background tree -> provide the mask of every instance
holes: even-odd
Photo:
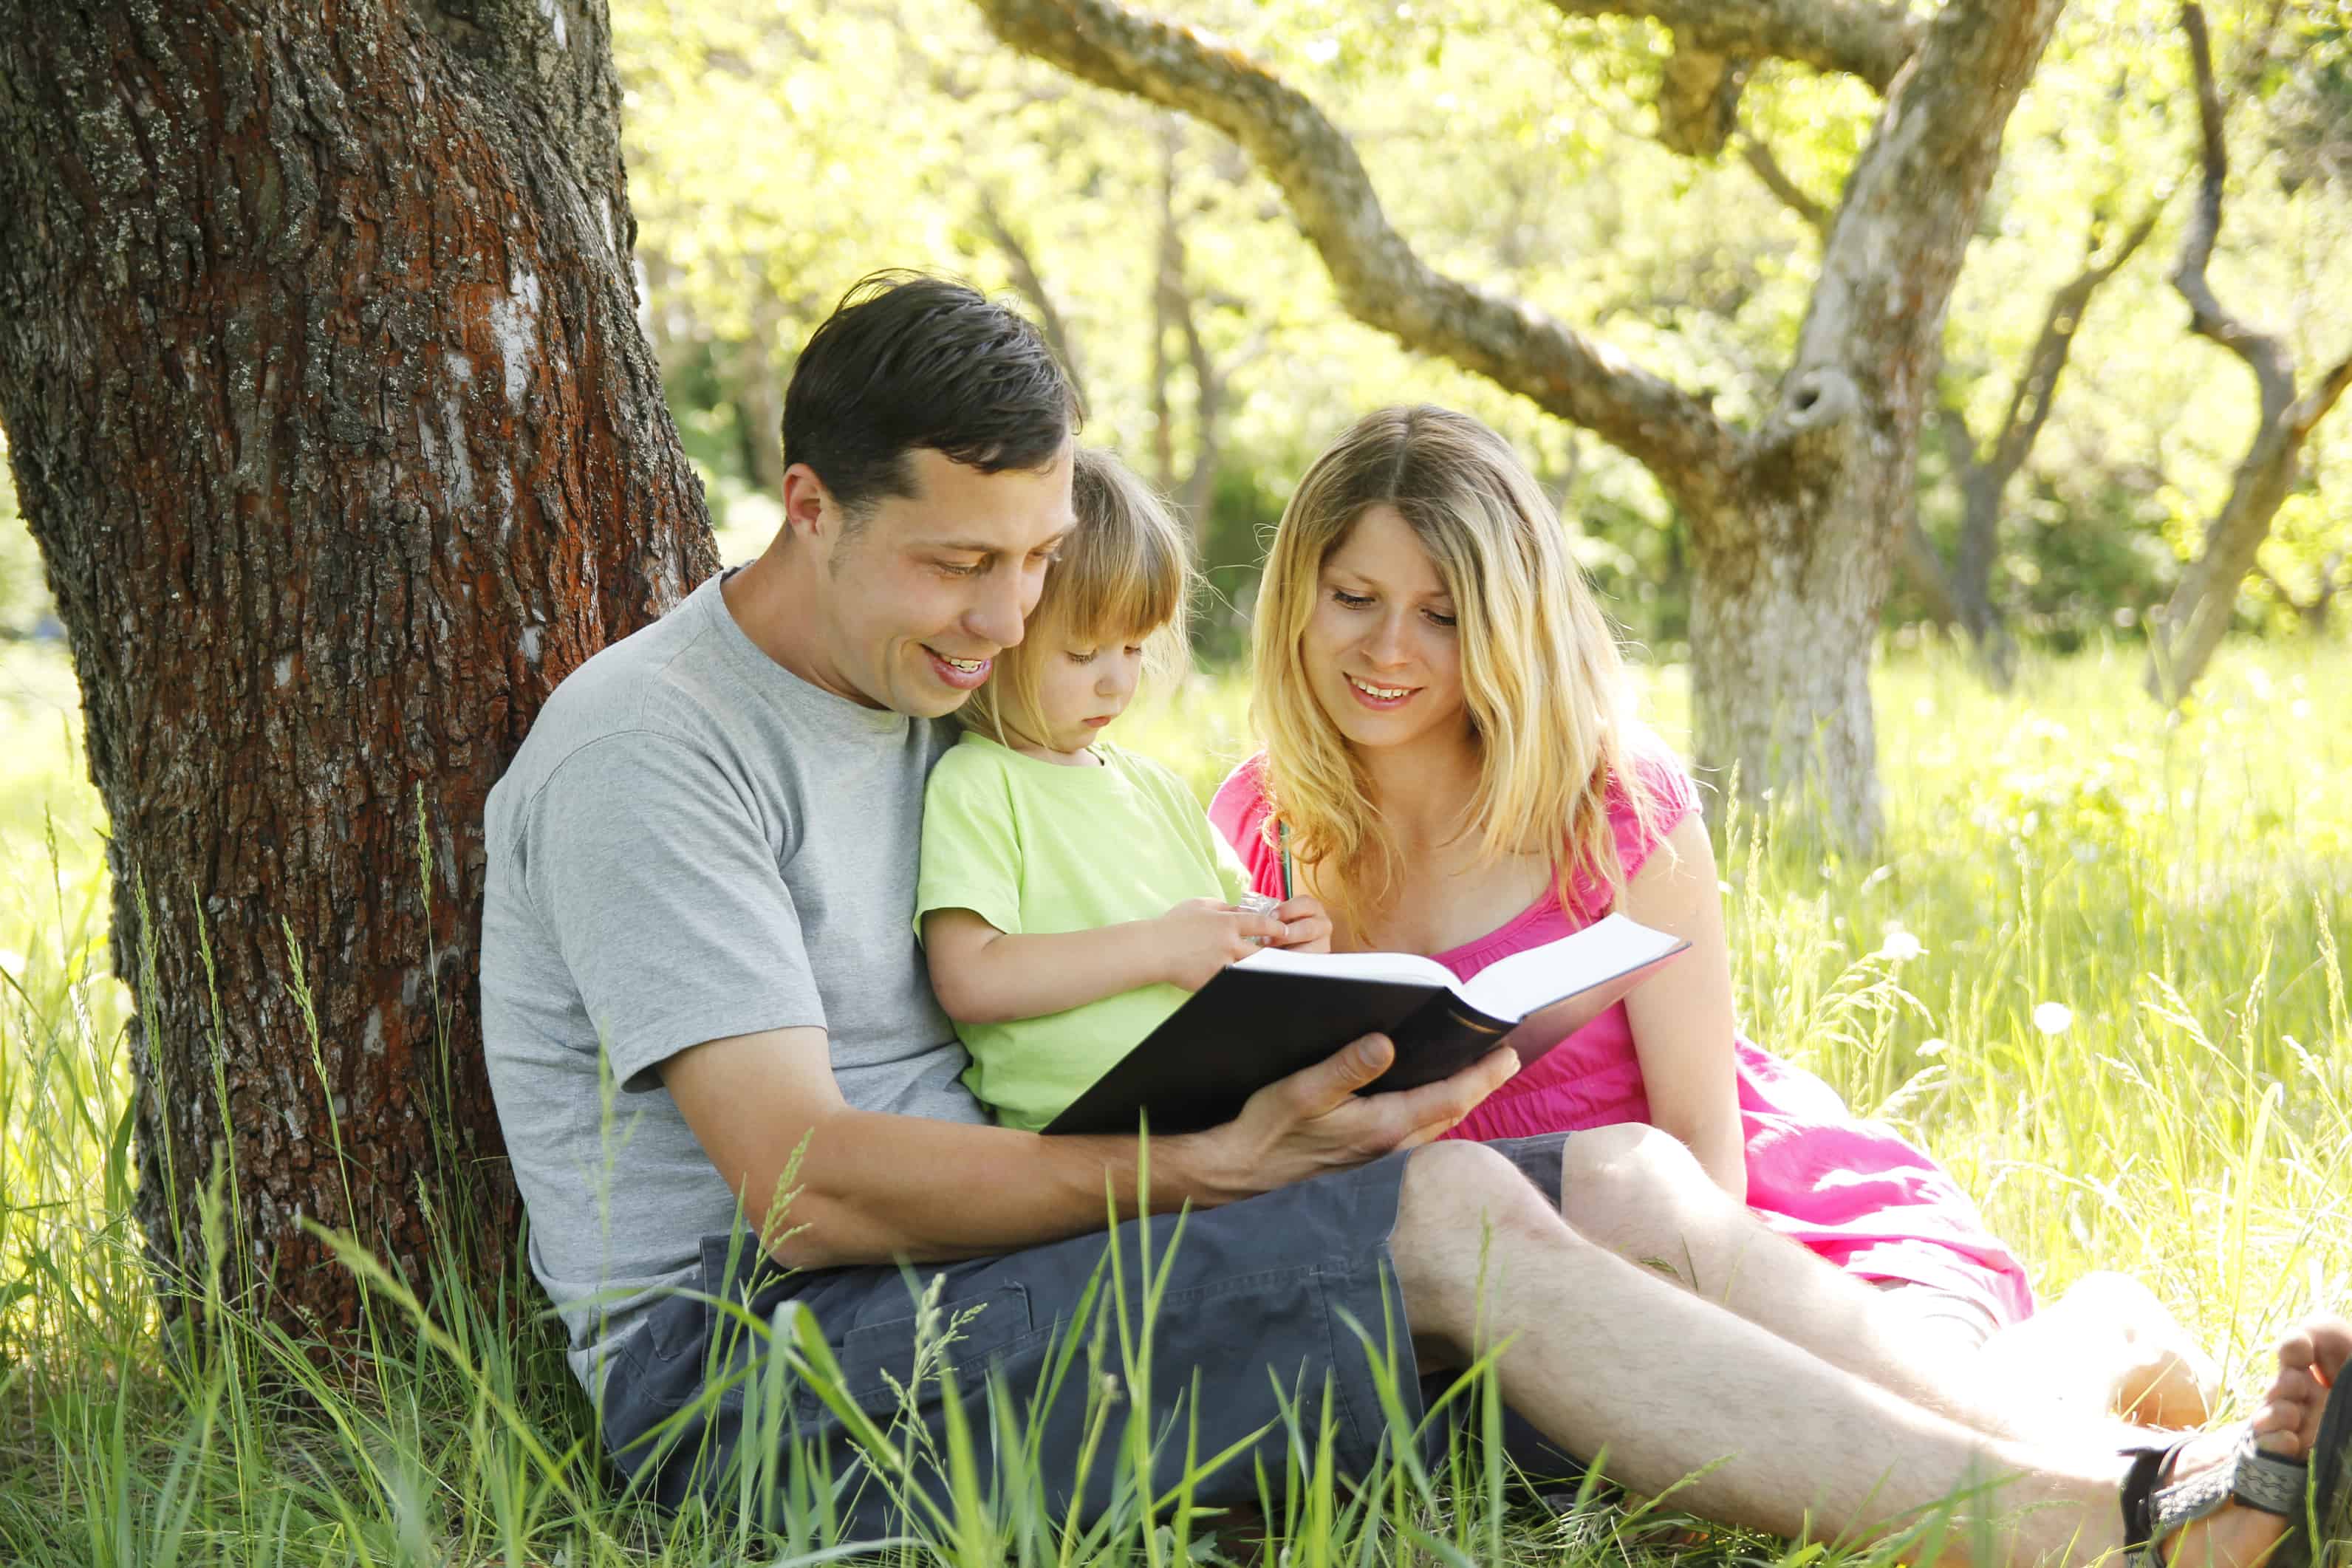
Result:
[[[168,1275],[200,1269],[195,1198],[234,1156],[227,1220],[280,1318],[332,1332],[349,1322],[353,1282],[299,1230],[303,1218],[350,1230],[386,1259],[415,1266],[431,1243],[420,1188],[484,1198],[439,1212],[499,1260],[514,1235],[478,1044],[475,964],[482,800],[550,689],[591,652],[661,612],[714,562],[699,488],[679,449],[634,310],[616,89],[602,3],[329,5],[283,0],[71,6],[0,0],[0,424],[84,692],[89,768],[111,821],[114,963],[138,996],[133,1045],[142,1229]]]
[[[1997,162],[2002,130],[2055,25],[2060,5],[1950,0],[1925,25],[1889,6],[1562,3],[1567,12],[1642,16],[1673,29],[1676,49],[1662,77],[1658,117],[1669,143],[1704,153],[1726,145],[1748,60],[1771,56],[1854,75],[1886,93],[1886,103],[1838,204],[1799,341],[1761,417],[1744,429],[1618,350],[1517,303],[1465,285],[1431,267],[1390,223],[1352,143],[1315,105],[1265,67],[1182,28],[1101,0],[978,0],[992,26],[1010,44],[1085,78],[1191,114],[1231,135],[1279,186],[1351,313],[1420,350],[1444,355],[1602,436],[1643,463],[1688,520],[1694,573],[1691,623],[1696,747],[1701,766],[1737,775],[1751,793],[1816,794],[1844,835],[1867,841],[1880,824],[1867,672],[1899,520],[1909,507],[1918,431],[1937,362],[1945,307]]]
[[[2253,436],[2232,477],[2228,497],[2205,528],[2202,548],[2186,571],[2162,617],[2151,627],[2150,694],[2177,702],[2199,681],[2234,615],[2240,588],[2253,569],[2274,517],[2302,473],[2304,449],[2314,430],[2352,385],[2352,350],[2298,395],[2295,357],[2280,336],[2256,328],[2224,307],[2207,278],[2221,225],[2228,175],[2223,103],[2203,11],[2193,3],[2183,7],[2182,22],[2194,70],[2200,136],[2200,176],[2195,213],[2171,279],[2190,309],[2191,329],[2239,358],[2254,376],[2259,410]],[[2333,568],[2323,573],[2321,612],[2332,594]]]

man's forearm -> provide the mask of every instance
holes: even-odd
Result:
[[[1009,1129],[845,1109],[813,1126],[795,1176],[799,1191],[761,1227],[772,1252],[788,1266],[818,1267],[895,1260],[932,1261],[1006,1252],[1104,1228],[1110,1218],[1213,1206],[1249,1194],[1248,1185],[1235,1181],[1206,1134],[1153,1138],[1146,1160],[1141,1141],[1133,1137],[1049,1137]],[[745,1193],[747,1213],[767,1211]]]

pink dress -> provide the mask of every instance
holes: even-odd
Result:
[[[1746,1148],[1749,1206],[1768,1224],[1859,1278],[1927,1284],[1981,1306],[1994,1324],[2008,1325],[2032,1314],[2034,1301],[2022,1266],[1989,1229],[1951,1176],[1884,1124],[1856,1117],[1823,1081],[1736,1037],[1736,1077]],[[1622,1002],[1544,1053],[1476,1109],[1450,1136],[1487,1140],[1652,1120],[1627,1010]],[[1571,909],[1552,892],[1488,936],[1432,957],[1466,980],[1491,962],[1572,933],[1608,912],[1607,884],[1590,879],[1571,890]],[[1259,757],[1235,769],[1216,793],[1209,815],[1242,856],[1258,892],[1280,896],[1280,861],[1260,833],[1267,810]],[[1635,770],[1658,804],[1655,833],[1661,838],[1696,808],[1695,788],[1680,766],[1661,752],[1639,756]],[[1630,803],[1618,792],[1610,811],[1626,877],[1634,875],[1658,840],[1643,837]]]

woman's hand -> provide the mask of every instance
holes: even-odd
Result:
[[[1286,949],[1316,953],[1329,953],[1334,925],[1325,907],[1314,897],[1299,895],[1281,904],[1272,912],[1274,916],[1284,923],[1285,934],[1275,945]]]
[[[1284,939],[1286,928],[1274,915],[1235,907],[1215,899],[1201,898],[1181,902],[1153,922],[1152,936],[1159,952],[1162,979],[1188,990],[1199,990],[1224,967]]]

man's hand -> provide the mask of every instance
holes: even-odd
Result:
[[[1448,1131],[1518,1070],[1517,1057],[1508,1047],[1496,1050],[1447,1079],[1411,1090],[1360,1097],[1355,1092],[1387,1071],[1395,1051],[1386,1036],[1366,1035],[1328,1060],[1266,1086],[1252,1096],[1234,1122],[1197,1136],[1201,1180],[1229,1197],[1251,1196],[1333,1170],[1350,1168],[1398,1149],[1418,1147]]]
[[[1199,990],[1222,968],[1284,938],[1286,927],[1275,916],[1233,906],[1213,898],[1185,900],[1154,921],[1151,937],[1159,948],[1163,979],[1189,990]]]
[[[1275,945],[1286,949],[1316,953],[1329,953],[1334,925],[1324,905],[1310,896],[1299,895],[1281,904],[1272,912],[1274,916],[1284,923],[1285,934]]]

